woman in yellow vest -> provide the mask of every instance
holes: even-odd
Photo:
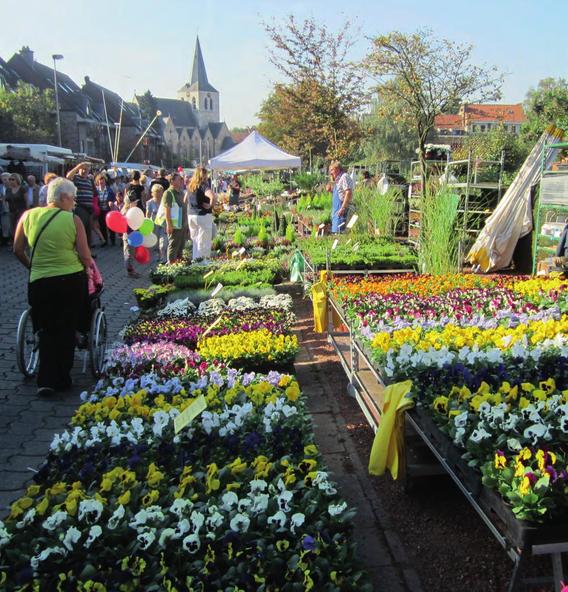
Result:
[[[48,395],[57,390],[67,390],[71,385],[70,373],[73,363],[77,329],[84,328],[88,298],[86,269],[90,267],[92,261],[84,226],[79,217],[73,214],[75,203],[76,187],[70,180],[58,178],[49,183],[47,197],[47,207],[40,207],[28,210],[23,214],[17,226],[14,243],[14,253],[23,265],[30,270],[28,290],[28,300],[32,310],[32,318],[35,330],[39,332],[39,350],[38,395]],[[29,257],[26,251],[29,247],[31,251]]]

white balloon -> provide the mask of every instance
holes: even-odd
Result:
[[[125,215],[125,217],[129,226],[132,230],[138,230],[144,221],[145,217],[143,212],[139,207],[134,207],[129,209]]]
[[[158,241],[156,234],[152,233],[151,233],[145,236],[144,237],[142,245],[148,248],[150,248],[156,245]]]

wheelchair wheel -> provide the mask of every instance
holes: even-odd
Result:
[[[89,338],[89,355],[91,372],[94,378],[98,378],[101,375],[105,360],[107,336],[107,328],[106,317],[103,309],[98,308],[94,311],[91,323]]]
[[[38,334],[34,332],[31,315],[31,311],[29,308],[22,313],[19,322],[17,332],[17,336],[16,359],[18,368],[23,375],[27,377],[33,377],[37,370],[39,359],[39,338]]]

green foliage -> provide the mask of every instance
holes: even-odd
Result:
[[[9,142],[34,143],[42,143],[53,144],[56,132],[56,123],[54,93],[51,89],[43,90],[19,81],[14,92],[0,87],[0,137]]]
[[[258,242],[261,246],[265,247],[267,246],[269,237],[266,227],[262,224],[257,237]]]
[[[538,82],[537,88],[531,88],[527,94],[524,107],[527,120],[521,130],[521,136],[526,142],[535,143],[548,125],[553,124],[568,133],[568,81],[563,78],[546,78]]]
[[[297,202],[296,206],[297,212],[305,212],[309,210],[315,210],[319,211],[326,210],[330,210],[332,205],[332,195],[328,192],[321,192],[313,195],[308,195],[300,197]]]
[[[460,235],[456,227],[459,200],[459,196],[453,193],[450,188],[444,187],[436,192],[427,191],[421,202],[421,224],[419,253],[422,272],[434,275],[440,275],[457,272],[459,267],[458,254],[459,241]]]
[[[348,235],[304,238],[299,241],[299,246],[311,263],[320,267],[325,265],[328,251],[332,268],[355,269],[367,268],[372,269],[412,269],[417,267],[417,259],[411,248],[399,242],[371,237],[367,234],[352,234]],[[331,249],[336,238],[339,242],[335,250]]]
[[[292,224],[289,224],[286,229],[286,232],[285,237],[287,241],[291,243],[295,242],[296,236],[296,234],[294,228]]]
[[[384,238],[394,238],[396,229],[404,214],[404,199],[398,189],[389,188],[385,194],[381,194],[376,188],[361,186],[354,192],[354,203],[359,219],[358,223],[364,228],[368,229],[377,235]]]
[[[246,237],[244,236],[243,232],[239,226],[235,232],[233,238],[233,244],[240,247],[244,246],[246,241]]]
[[[246,186],[251,188],[258,197],[273,195],[279,195],[284,189],[284,185],[277,176],[274,175],[266,177],[262,174],[255,175],[249,175],[244,178],[243,183]]]
[[[136,288],[132,290],[136,298],[139,307],[144,310],[155,308],[164,304],[166,296],[171,292],[175,290],[175,286],[170,284],[164,285],[152,285],[147,288]]]
[[[225,248],[225,241],[223,237],[219,234],[216,235],[212,242],[212,249],[216,251],[223,251]]]
[[[326,182],[326,177],[323,173],[306,171],[302,171],[294,174],[291,180],[292,186],[305,191],[314,192],[318,186]]]
[[[492,160],[497,161],[501,159],[501,153],[505,150],[504,161],[504,173],[513,174],[517,172],[533,146],[522,138],[506,131],[503,125],[484,133],[477,133],[466,136],[462,146],[454,151],[453,160],[467,159],[469,151],[475,160]],[[492,179],[498,179],[499,165],[494,165],[491,170],[485,173],[492,175]]]

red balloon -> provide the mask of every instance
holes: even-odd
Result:
[[[128,229],[128,225],[126,220],[124,216],[118,211],[112,211],[107,214],[105,219],[108,228],[112,231],[118,233],[125,233]]]
[[[134,257],[138,263],[143,264],[147,264],[151,261],[151,256],[150,252],[147,248],[143,246],[135,247]]]

